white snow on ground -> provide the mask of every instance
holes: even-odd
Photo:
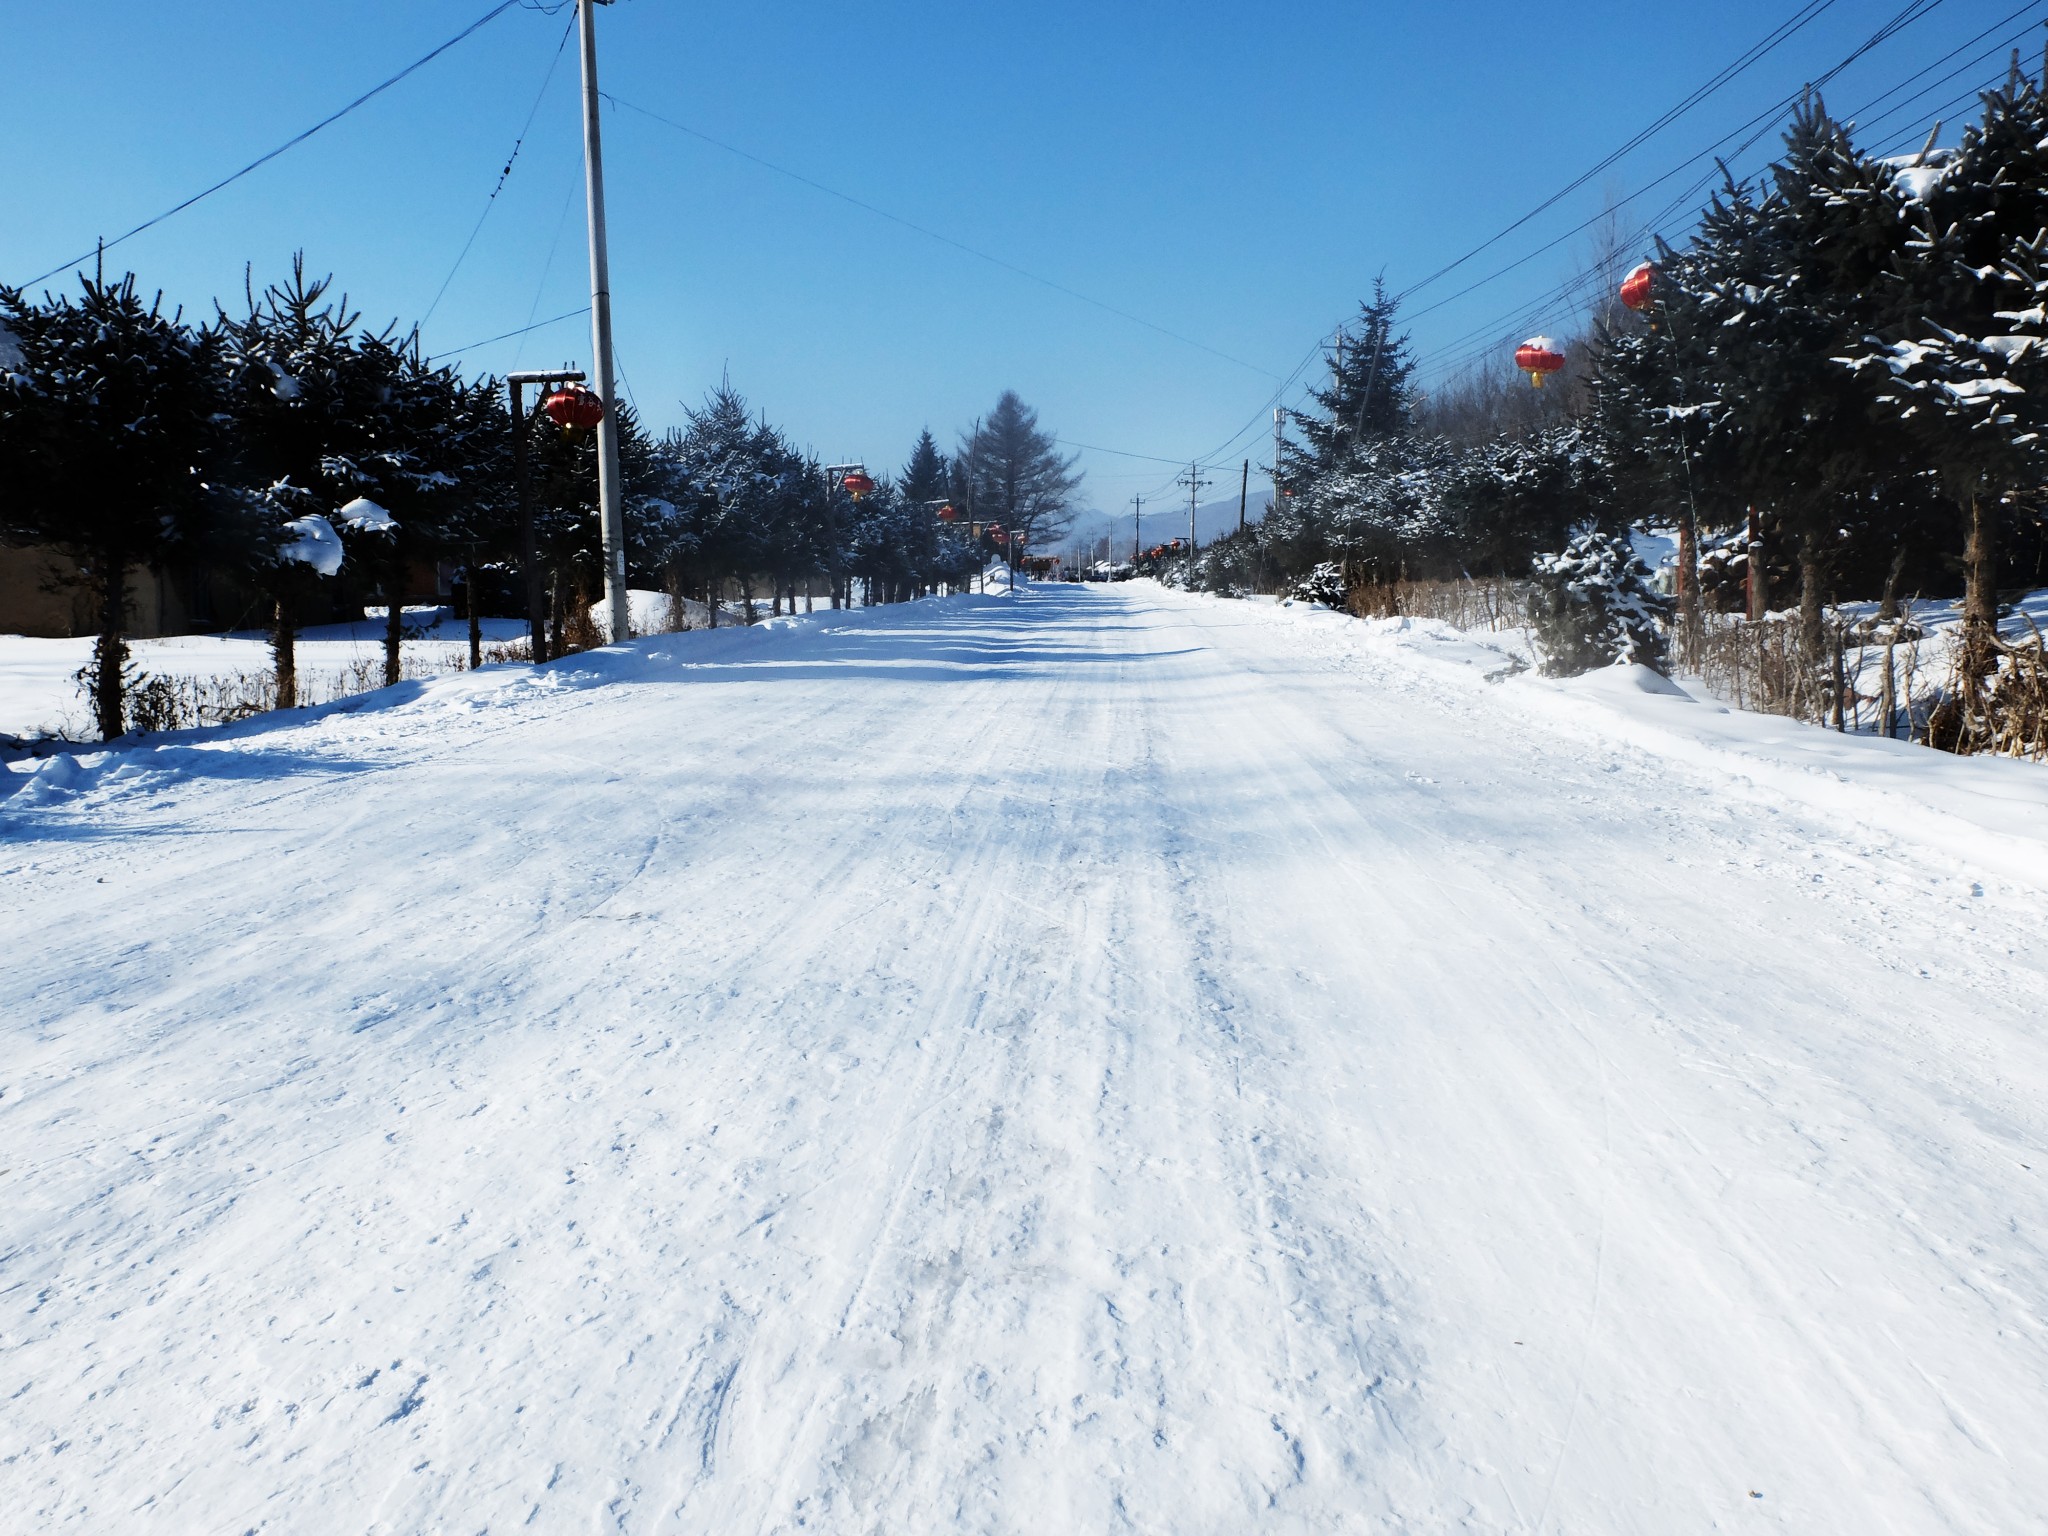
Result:
[[[92,708],[76,682],[77,673],[91,661],[95,642],[92,636],[50,639],[0,634],[0,735],[62,735],[90,739],[94,734]],[[133,662],[140,673],[199,679],[229,679],[267,675],[274,665],[268,642],[260,630],[224,634],[184,635],[129,641]],[[361,691],[360,678],[382,680],[384,624],[380,617],[354,623],[313,626],[299,633],[295,658],[302,690],[322,701],[343,690]],[[403,646],[409,667],[431,672],[451,670],[467,661],[467,620],[446,618],[423,626]],[[480,622],[486,646],[525,638],[525,621],[490,619]]]
[[[1499,654],[1460,636],[1127,584],[923,603],[642,641],[536,670],[506,666],[128,750],[14,765],[0,813],[0,1506],[33,1531],[939,1531],[2015,1532],[2042,1529],[2048,1498],[2045,890],[1970,831],[2039,842],[2042,771],[1830,739],[1823,751],[1611,675],[1580,685],[1484,680]]]

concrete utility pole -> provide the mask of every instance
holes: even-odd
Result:
[[[598,426],[599,494],[606,591],[612,642],[624,642],[630,634],[615,392],[615,376],[596,61],[594,8],[613,0],[578,0],[594,361],[596,391],[607,408]]]
[[[1133,496],[1134,516],[1133,564],[1140,558],[1142,546],[1142,496]]]
[[[1247,509],[1249,461],[1247,457],[1243,462],[1241,477],[1240,510],[1240,532],[1244,531],[1247,525]]]

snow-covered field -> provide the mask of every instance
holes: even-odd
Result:
[[[89,740],[95,736],[92,707],[77,683],[78,672],[90,663],[95,644],[93,637],[49,639],[0,634],[0,735],[26,736],[53,735]],[[271,650],[262,632],[183,635],[130,641],[133,664],[144,675],[223,681],[266,677],[274,666]],[[382,679],[384,624],[367,621],[317,626],[304,630],[296,647],[301,689],[316,702],[358,691]],[[468,626],[465,620],[445,618],[418,626],[401,648],[409,672],[430,675],[466,666]],[[496,645],[524,638],[527,628],[521,620],[480,620],[485,645]]]
[[[1439,626],[1190,597],[1135,583],[924,603],[636,642],[543,668],[494,667],[299,715],[5,769],[0,826],[0,1510],[22,1530],[99,1532],[934,1531],[2018,1532],[2048,1530],[2048,772],[1726,713],[1621,670],[1574,684],[1488,680],[1499,654]]]

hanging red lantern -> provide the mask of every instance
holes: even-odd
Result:
[[[1515,352],[1515,366],[1529,375],[1533,386],[1541,388],[1544,376],[1561,371],[1565,365],[1565,356],[1551,338],[1540,336],[1525,341]]]
[[[1650,308],[1652,299],[1654,265],[1645,261],[1632,270],[1620,286],[1620,297],[1623,304],[1632,311],[1641,312]]]
[[[847,473],[842,480],[842,485],[853,499],[857,501],[873,491],[876,487],[876,482],[862,470],[857,469]]]
[[[606,412],[605,403],[596,393],[581,385],[572,383],[564,386],[545,398],[542,405],[543,412],[567,433],[593,430],[603,419]]]

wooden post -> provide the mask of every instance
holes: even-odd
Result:
[[[548,661],[546,639],[546,594],[540,566],[528,471],[528,436],[530,425],[525,412],[522,380],[514,378],[509,381],[513,439],[513,454],[521,554],[526,589],[530,642],[530,660],[536,664]]]
[[[480,619],[477,595],[477,572],[476,545],[471,543],[466,575],[468,618],[469,666],[472,671],[479,669],[481,662],[481,642]]]

